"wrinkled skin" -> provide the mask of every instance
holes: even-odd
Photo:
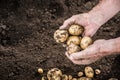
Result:
[[[66,55],[74,64],[89,64],[94,62],[99,59],[101,59],[101,58],[110,54],[112,53],[108,52],[105,52],[104,50],[106,49],[106,51],[109,49],[113,49],[112,48],[111,44],[112,46],[112,41],[104,40],[98,40],[94,42],[94,43],[84,50],[70,55],[69,56],[67,52]]]

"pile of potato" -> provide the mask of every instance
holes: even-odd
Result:
[[[62,43],[66,44],[68,48],[67,52],[70,54],[80,51],[87,48],[91,43],[92,45],[92,39],[90,37],[86,36],[82,37],[83,31],[84,33],[84,28],[82,26],[75,24],[72,25],[68,28],[70,29],[60,29],[56,30],[54,34],[54,38],[57,43]]]
[[[93,70],[92,67],[89,66],[85,67],[85,68],[84,72],[80,71],[80,73],[79,71],[77,75],[79,76],[76,78],[75,78],[71,75],[69,75],[63,74],[61,70],[57,68],[54,68],[48,71],[47,73],[47,77],[44,76],[40,79],[43,80],[92,80],[95,74],[97,75],[100,74],[101,71],[98,69]],[[43,72],[44,71],[40,69],[42,68],[38,69],[38,72],[41,74],[42,74],[41,71]],[[40,71],[41,72],[39,72],[39,71]]]

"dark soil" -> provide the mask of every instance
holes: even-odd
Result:
[[[53,34],[55,30],[59,28],[59,27],[64,21],[66,19],[75,14],[86,12],[92,9],[98,2],[98,0],[0,0],[0,80],[40,80],[42,75],[37,74],[37,69],[40,67],[44,69],[45,71],[43,75],[46,75],[46,72],[50,69],[56,67],[60,69],[66,74],[70,74],[74,76],[75,77],[77,76],[77,72],[82,71],[84,70],[85,66],[81,65],[76,65],[71,62],[67,58],[64,54],[65,50],[61,45],[56,43],[53,38]],[[114,77],[120,79],[120,56],[118,55],[113,55],[104,58],[88,66],[90,66],[94,68],[94,69],[98,68],[101,70],[101,74],[95,77],[95,80],[107,80],[112,77]],[[108,39],[115,38],[120,36],[120,14],[118,13],[117,15],[102,26],[93,38],[94,40],[102,38],[104,39]]]

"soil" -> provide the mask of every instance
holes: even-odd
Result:
[[[64,74],[71,75],[75,77],[77,77],[77,73],[80,71],[84,71],[85,66],[89,66],[87,65],[76,65],[74,64],[64,55],[65,49],[62,45],[56,43],[53,38],[53,34],[59,27],[64,21],[66,19],[76,14],[87,12],[93,8],[98,2],[98,0],[0,0],[0,80],[40,80],[43,75],[47,76],[46,75],[47,71],[55,67],[61,69]],[[94,77],[95,80],[107,80],[112,77],[115,78],[120,79],[120,56],[118,55],[112,55],[101,59],[95,63],[88,65],[94,68],[95,69],[97,68],[101,70],[101,74]],[[93,38],[94,40],[101,39],[110,39],[115,38],[120,36],[120,13],[119,13],[115,16],[100,28]],[[37,69],[40,67],[44,69],[44,73],[41,75],[37,73]]]

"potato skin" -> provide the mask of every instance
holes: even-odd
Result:
[[[78,80],[93,80],[91,78],[85,77],[82,77],[78,78]]]
[[[62,75],[62,80],[68,80],[68,76],[65,74]]]
[[[95,73],[98,74],[102,73],[101,72],[100,69],[95,69]]]
[[[85,75],[90,78],[93,78],[94,76],[94,69],[93,71],[92,67],[88,66],[86,67],[85,68]]]
[[[81,50],[79,46],[72,43],[68,46],[68,51],[67,49],[68,54],[73,54],[71,53],[79,52]]]
[[[66,41],[69,35],[67,30],[59,29],[55,31],[54,35],[54,39],[55,39],[57,43],[61,43]]]
[[[72,80],[77,80],[77,78],[73,78]]]
[[[42,74],[43,73],[43,69],[42,68],[38,68],[38,73]]]
[[[61,70],[57,68],[52,68],[54,69],[49,70],[47,74],[47,76],[48,80],[61,80],[62,75],[62,71]]]
[[[84,75],[84,73],[82,72],[78,72],[78,76],[80,77]]]
[[[77,36],[70,36],[67,40],[67,45],[70,45],[72,43],[76,45],[79,45],[81,41],[81,37]]]
[[[80,45],[82,49],[86,49],[88,46],[92,44],[92,39],[89,37],[86,36],[82,38],[80,44]]]
[[[73,78],[73,76],[72,75],[68,75],[68,80],[72,80]]]
[[[44,76],[40,79],[43,80],[47,80],[47,77]]]
[[[79,25],[75,24],[74,24],[70,26],[68,30],[71,35],[76,35],[77,36],[82,34],[83,32],[83,27]]]

